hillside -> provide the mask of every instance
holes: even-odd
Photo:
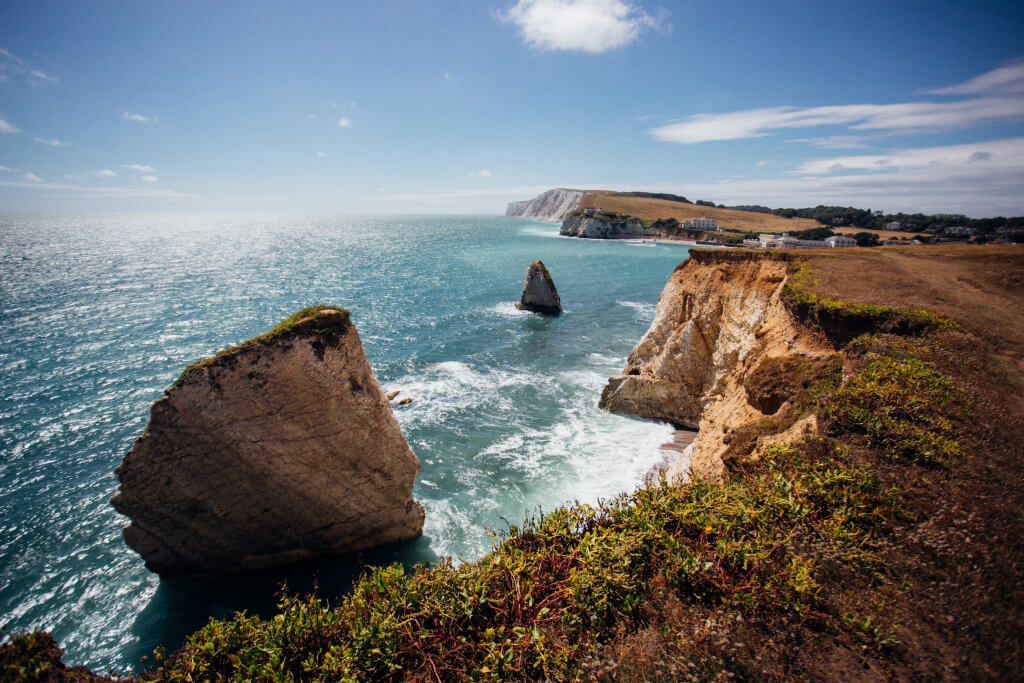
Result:
[[[818,222],[801,218],[787,219],[776,215],[697,205],[652,198],[630,196],[612,192],[596,191],[585,191],[578,208],[593,208],[645,219],[674,218],[682,222],[693,218],[708,217],[716,219],[719,224],[729,229],[747,232],[780,232],[802,230],[821,226]]]

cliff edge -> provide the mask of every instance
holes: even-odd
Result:
[[[548,222],[560,222],[570,213],[578,208],[583,195],[583,191],[563,188],[556,188],[545,192],[532,199],[508,203],[505,215],[509,217],[523,218]]]
[[[153,405],[149,424],[116,470],[121,486],[110,503],[132,521],[123,531],[125,541],[145,559],[148,568],[164,575],[204,575],[244,571],[411,539],[420,535],[425,514],[410,492],[420,464],[403,436],[369,364],[357,332],[345,310],[315,306],[290,317],[268,333],[195,364]]]
[[[659,299],[655,321],[631,353],[621,375],[609,379],[599,404],[609,411],[668,421],[685,427],[700,429],[692,450],[690,470],[701,479],[719,479],[725,472],[724,456],[730,440],[722,432],[778,412],[780,400],[748,395],[748,378],[761,364],[781,364],[785,358],[822,359],[831,354],[831,347],[805,332],[792,318],[781,298],[789,262],[785,255],[693,250],[689,258],[676,268]],[[672,478],[686,477],[686,462],[680,461],[668,471]]]

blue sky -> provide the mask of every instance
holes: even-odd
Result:
[[[471,2],[53,2],[40,0],[0,4],[0,211],[276,211],[296,213],[503,213],[505,204],[556,186],[668,191],[718,202],[794,206],[841,204],[894,211],[961,212],[974,216],[1024,215],[1024,2],[652,2],[636,0],[475,0]]]

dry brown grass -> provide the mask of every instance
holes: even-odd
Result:
[[[721,226],[735,230],[757,232],[781,232],[802,230],[822,226],[817,221],[799,218],[787,219],[775,215],[687,204],[657,199],[619,195],[597,191],[586,191],[581,201],[580,208],[594,208],[619,213],[623,213],[643,219],[674,218],[681,221],[702,217],[715,218]]]
[[[964,324],[1012,356],[1024,368],[1024,296],[1024,245],[937,245],[929,246],[831,250],[827,252],[797,252],[803,256],[810,256],[810,264],[820,275],[821,283],[816,293],[871,304],[885,305],[901,309],[924,309],[944,314]]]

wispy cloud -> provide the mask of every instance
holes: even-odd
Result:
[[[345,128],[350,127],[354,124],[351,119],[347,117],[343,117],[338,120],[337,125]]]
[[[982,75],[966,83],[931,92],[945,94],[969,94],[981,96],[952,101],[924,101],[887,104],[858,104],[809,107],[784,106],[743,110],[720,114],[697,114],[680,121],[655,128],[649,131],[655,139],[682,144],[754,138],[761,137],[789,129],[801,129],[828,126],[845,126],[852,131],[870,131],[879,134],[904,134],[947,131],[995,123],[1024,120],[1024,69],[1015,66],[1000,68]],[[851,142],[851,136],[834,136],[823,138],[806,138],[802,140],[826,146]]]
[[[94,175],[102,177],[117,177],[117,174],[113,170],[109,169],[98,170],[93,172]]]
[[[660,22],[646,12],[639,6],[623,0],[519,0],[514,6],[499,14],[499,18],[516,26],[524,42],[531,48],[542,51],[559,50],[599,53],[623,46],[635,40],[647,29],[660,27]]]
[[[779,130],[808,128],[822,126],[848,125],[850,129],[894,133],[932,132],[964,128],[992,122],[1015,120],[1024,117],[1024,98],[981,98],[954,102],[924,102],[883,105],[843,105],[806,108],[780,107],[747,110],[721,114],[698,114],[680,122],[652,129],[649,133],[659,140],[683,144],[763,137]]]
[[[123,119],[125,120],[144,123],[159,123],[159,118],[155,116],[148,116],[136,113],[133,113],[125,111],[123,114]]]
[[[42,179],[33,173],[31,172],[27,172],[22,176],[24,180],[32,182],[42,182]]]
[[[181,193],[171,188],[102,186],[85,186],[72,184],[41,182],[37,178],[37,182],[7,181],[0,180],[0,187],[30,188],[34,190],[59,191],[114,198],[148,198],[171,197],[192,197],[196,195]]]
[[[157,176],[153,175],[144,175],[140,178],[143,182],[152,183],[157,183],[159,180]]]
[[[972,95],[988,93],[1019,94],[1024,94],[1024,61],[1018,61],[1014,63],[998,68],[959,84],[931,90],[923,90],[927,94],[950,95]]]
[[[12,134],[22,132],[15,125],[3,119],[0,119],[0,134]]]
[[[756,166],[760,168],[768,166],[770,162],[766,160],[760,160],[756,162]]]
[[[469,173],[468,175],[474,177],[491,177],[492,174],[490,170],[486,169],[482,169],[477,171]]]
[[[54,138],[47,138],[33,137],[33,141],[41,144],[53,147],[70,147],[71,143],[66,141],[62,141]]]
[[[859,155],[809,160],[790,173],[798,175],[815,175],[849,171],[886,172],[896,169],[916,169],[963,168],[970,164],[985,164],[990,170],[996,167],[1024,169],[1024,137],[987,142],[889,151],[883,154]],[[1024,175],[1020,183],[1024,190]]]
[[[853,135],[841,136],[830,136],[811,138],[801,138],[788,140],[789,143],[804,143],[825,149],[859,149],[867,147],[866,141],[871,138],[868,136],[851,136]]]
[[[122,164],[121,167],[127,169],[133,170],[142,173],[151,173],[156,171],[157,169],[153,167],[148,165],[136,164]]]
[[[28,82],[32,84],[39,84],[43,82],[57,82],[57,78],[46,73],[40,69],[34,67],[25,60],[21,58],[4,48],[0,48],[0,71],[3,72],[0,80],[8,80],[7,72],[20,75]]]
[[[319,151],[315,153],[318,158],[326,158],[329,156],[328,153],[322,151]]]

